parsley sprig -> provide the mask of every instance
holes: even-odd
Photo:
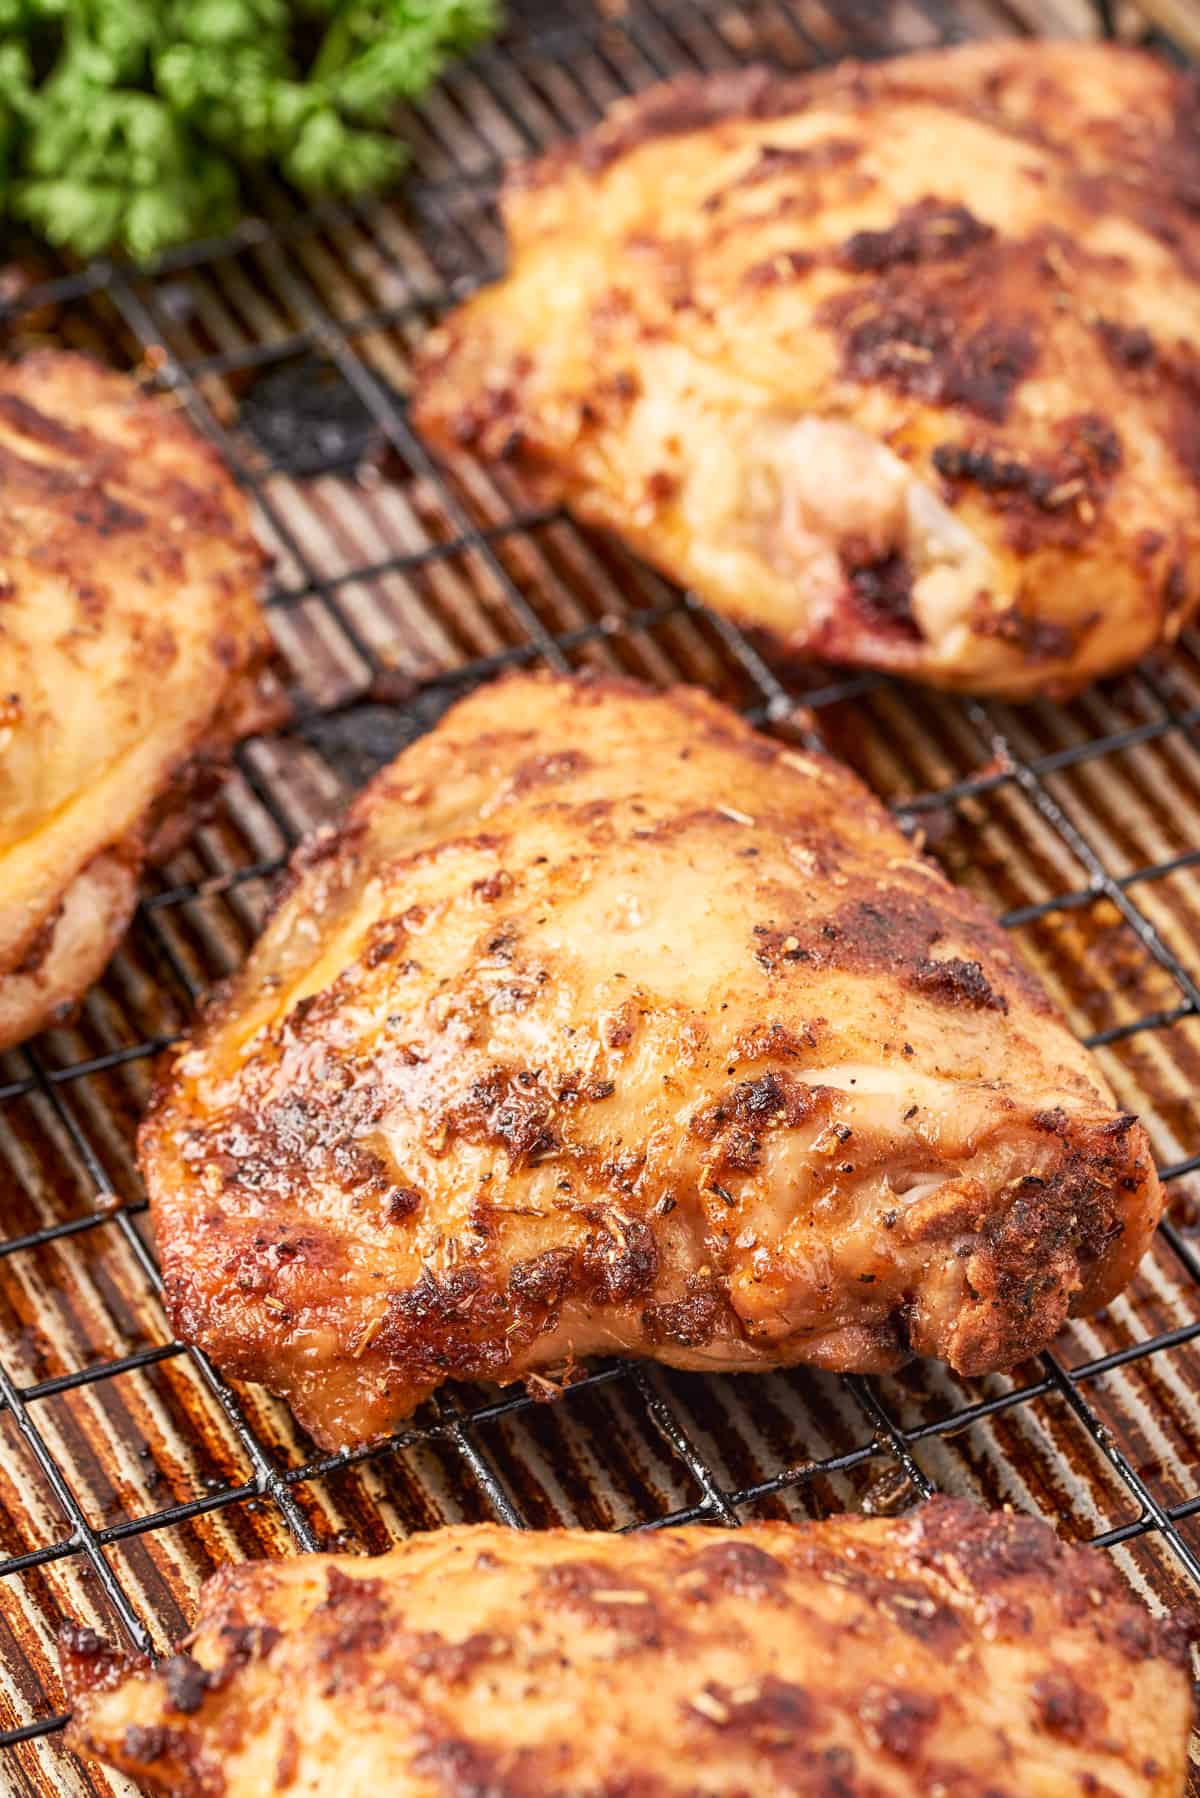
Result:
[[[395,176],[405,160],[405,146],[385,128],[395,103],[421,95],[451,56],[485,39],[498,25],[498,0],[0,0],[0,218],[27,224],[55,245],[85,258],[112,249],[144,262],[177,243],[228,230],[238,215],[244,172],[273,164],[296,187],[310,193],[354,194],[381,186]]]

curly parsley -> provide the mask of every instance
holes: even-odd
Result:
[[[22,221],[57,246],[85,258],[114,248],[142,262],[183,241],[227,231],[238,216],[243,172],[270,164],[305,192],[355,194],[387,183],[404,164],[405,146],[385,128],[395,102],[421,95],[451,56],[485,39],[499,24],[498,0],[0,0],[0,220]]]

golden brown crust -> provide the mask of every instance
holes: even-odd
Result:
[[[1014,694],[1069,691],[1175,637],[1200,595],[1199,400],[1200,114],[1195,83],[1148,57],[1111,47],[999,42],[780,79],[760,69],[685,79],[618,105],[597,131],[512,174],[505,199],[512,272],[459,310],[429,339],[414,417],[443,448],[510,456],[535,480],[785,652],[880,666],[952,687]]]
[[[1150,1618],[1098,1553],[1063,1545],[1043,1523],[941,1499],[900,1520],[833,1519],[818,1525],[752,1524],[731,1536],[696,1527],[631,1537],[462,1527],[417,1537],[377,1560],[324,1556],[224,1569],[204,1590],[199,1628],[162,1667],[121,1666],[95,1637],[72,1630],[63,1655],[75,1704],[72,1742],[176,1798],[259,1798],[281,1791],[430,1798],[735,1798],[772,1791],[812,1798],[975,1798],[1182,1797],[1191,1706],[1184,1620]]]
[[[916,855],[884,811],[844,769],[761,737],[697,691],[658,695],[631,683],[518,676],[474,693],[366,789],[343,825],[299,857],[289,892],[248,964],[170,1061],[140,1139],[173,1325],[228,1369],[286,1394],[304,1425],[326,1446],[382,1434],[447,1377],[513,1381],[610,1349],[732,1370],[802,1362],[866,1371],[894,1366],[912,1351],[942,1356],[968,1374],[1011,1365],[1045,1345],[1069,1313],[1105,1303],[1135,1268],[1163,1203],[1145,1140],[979,905]]]
[[[72,354],[45,351],[0,367],[0,996],[0,1048],[28,1036],[76,999],[101,970],[129,920],[141,867],[148,854],[162,853],[240,734],[262,713],[261,679],[270,639],[255,596],[263,558],[250,529],[248,506],[217,457],[169,402],[150,398],[130,379]]]

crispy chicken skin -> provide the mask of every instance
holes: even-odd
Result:
[[[974,899],[950,886],[844,768],[763,738],[702,692],[654,693],[633,683],[519,675],[474,693],[373,782],[337,834],[317,838],[296,862],[290,890],[246,966],[171,1058],[140,1139],[172,1321],[228,1371],[271,1386],[324,1446],[385,1433],[444,1379],[554,1378],[578,1356],[622,1350],[686,1366],[736,1370],[806,1362],[837,1369],[890,1369],[915,1349],[972,1374],[1011,1365],[1046,1344],[1070,1311],[1101,1306],[1130,1279],[1163,1204],[1145,1139]]]
[[[503,198],[512,272],[463,306],[428,341],[416,398],[415,419],[442,448],[508,457],[586,520],[614,529],[667,573],[782,651],[883,668],[955,689],[1015,696],[1069,692],[1175,638],[1200,595],[1200,111],[1195,84],[1147,56],[1113,47],[998,42],[785,78],[760,69],[684,79],[620,104],[594,133],[512,173]]]
[[[262,556],[251,534],[245,502],[213,452],[174,409],[145,395],[131,379],[66,352],[41,352],[0,368],[0,1047],[10,1046],[48,1023],[98,976],[129,921],[142,862],[179,831],[181,810],[259,709],[257,678],[269,643],[255,594]]]
[[[115,1656],[89,1631],[64,1631],[64,1666],[77,1700],[71,1740],[172,1798],[330,1798],[736,1798],[776,1792],[822,1798],[1068,1798],[1182,1798],[1191,1703],[1184,1619],[1151,1619],[1098,1552],[1064,1545],[1043,1522],[937,1499],[901,1520],[837,1517],[818,1525],[753,1524],[732,1535],[694,1527],[635,1536],[457,1527],[415,1537],[384,1557],[321,1556],[224,1568],[204,1589],[198,1627],[180,1652],[156,1669]]]

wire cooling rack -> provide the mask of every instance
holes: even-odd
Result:
[[[1013,0],[640,3],[597,11],[525,2],[504,45],[480,55],[404,121],[415,168],[395,202],[306,208],[271,187],[233,238],[188,247],[145,275],[105,263],[70,272],[20,261],[0,273],[6,348],[48,338],[97,351],[174,393],[251,491],[274,562],[269,604],[296,708],[287,731],[244,745],[213,818],[145,893],[127,942],[77,1020],[0,1060],[0,1785],[14,1793],[110,1793],[131,1788],[65,1754],[54,1629],[66,1614],[139,1646],[160,1649],[187,1625],[200,1579],[226,1559],[328,1547],[379,1550],[408,1531],[462,1518],[611,1528],[895,1508],[939,1488],[1043,1512],[1068,1534],[1110,1548],[1151,1605],[1178,1603],[1200,1585],[1200,1248],[1192,1176],[1200,1165],[1200,642],[1061,708],[959,701],[863,674],[782,682],[739,632],[555,510],[536,507],[508,470],[435,463],[409,426],[404,396],[412,349],[444,308],[497,270],[502,248],[493,197],[502,162],[592,123],[612,99],[672,73],[764,57],[789,67],[1027,26]],[[245,955],[274,875],[299,837],[473,684],[507,666],[613,666],[647,679],[703,681],[767,728],[826,746],[852,763],[951,871],[999,911],[1127,1105],[1149,1124],[1173,1210],[1130,1293],[1017,1373],[967,1384],[932,1366],[873,1381],[800,1371],[736,1380],[601,1363],[553,1407],[519,1394],[452,1388],[387,1445],[357,1453],[317,1454],[281,1407],[254,1388],[234,1388],[167,1331],[132,1144],[154,1054],[183,1029],[200,991]],[[1109,9],[1056,0],[1059,28],[1114,27]]]

